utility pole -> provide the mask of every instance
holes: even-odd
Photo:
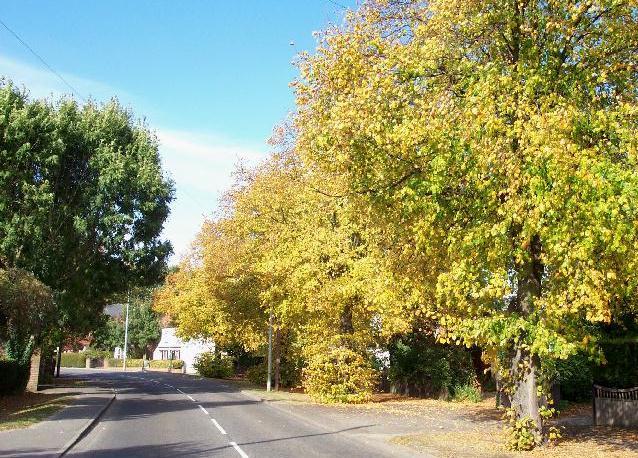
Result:
[[[272,333],[273,319],[272,306],[270,309],[269,321],[268,340],[268,356],[267,373],[268,371],[267,380],[267,391],[269,392],[271,391],[272,369]]]
[[[127,354],[128,336],[128,332],[129,312],[130,292],[128,292],[127,295],[126,311],[125,326],[125,336],[123,354],[124,357],[123,362],[123,371],[126,371]]]

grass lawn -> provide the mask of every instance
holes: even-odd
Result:
[[[44,419],[63,408],[72,400],[72,396],[65,394],[21,393],[23,394],[4,396],[0,397],[0,431],[5,430],[23,428],[27,427]]]
[[[563,439],[555,445],[530,452],[512,452],[505,449],[503,431],[478,429],[472,431],[432,432],[398,437],[394,438],[392,442],[444,458],[541,458],[566,458],[570,457],[587,458],[621,458],[638,457],[638,431],[629,429],[605,427],[582,427],[565,430]]]

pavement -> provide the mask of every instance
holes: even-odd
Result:
[[[14,430],[0,431],[0,457],[37,457],[48,458],[58,457],[76,442],[116,397],[110,384],[100,383],[94,385],[89,382],[85,387],[55,388],[43,391],[50,394],[66,393],[75,397],[73,402],[47,419],[27,428]]]
[[[359,457],[400,457],[415,456],[415,452],[387,442],[380,423],[371,417],[351,418],[347,423],[332,420],[329,413],[316,414],[293,410],[242,392],[237,388],[222,381],[171,373],[126,372],[101,370],[66,369],[63,375],[88,377],[99,392],[82,394],[74,404],[47,420],[27,429],[0,433],[0,457],[55,456],[74,437],[78,438],[64,456],[73,457],[210,457],[315,457],[336,456]],[[117,396],[99,416],[108,401],[110,388],[117,389]],[[87,426],[89,419],[97,415],[99,419]],[[83,428],[83,434],[78,437],[78,431]]]

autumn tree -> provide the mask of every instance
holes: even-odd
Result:
[[[636,65],[638,2],[631,0],[548,1],[504,0],[435,0],[431,1],[381,0],[364,3],[359,11],[349,14],[344,26],[331,28],[319,36],[319,52],[300,57],[301,79],[296,82],[298,151],[306,163],[346,182],[351,194],[364,197],[386,239],[395,241],[387,255],[395,273],[411,285],[415,312],[437,318],[440,339],[486,346],[499,361],[508,382],[513,418],[522,426],[513,437],[514,448],[532,448],[548,438],[543,419],[550,411],[542,402],[541,358],[563,358],[583,348],[593,353],[597,350],[585,323],[610,322],[623,311],[635,309],[637,226],[638,211]]]
[[[257,349],[266,343],[268,319],[272,313],[274,331],[275,386],[279,379],[278,374],[282,358],[310,360],[332,352],[339,358],[349,352],[359,355],[348,360],[369,365],[368,349],[375,347],[383,333],[388,333],[398,319],[384,316],[395,308],[385,306],[392,294],[380,294],[379,290],[388,286],[377,252],[370,249],[364,227],[356,222],[360,216],[354,199],[340,194],[343,189],[338,181],[326,185],[322,177],[302,164],[293,149],[295,134],[285,125],[278,129],[272,143],[275,153],[257,167],[240,169],[235,184],[225,196],[223,212],[219,217],[206,223],[196,241],[192,255],[183,264],[179,272],[171,276],[157,298],[157,308],[175,317],[180,331],[190,336],[202,333],[223,343],[238,343],[249,349]],[[369,394],[372,383],[367,383],[365,391]]]

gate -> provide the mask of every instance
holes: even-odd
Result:
[[[593,392],[593,403],[594,425],[627,426],[638,426],[638,387],[627,389],[615,389],[594,385]]]

